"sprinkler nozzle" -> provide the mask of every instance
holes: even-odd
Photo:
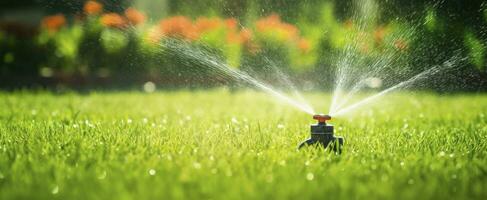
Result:
[[[318,120],[319,123],[326,123],[326,121],[330,120],[333,118],[329,115],[321,114],[317,114],[313,116],[313,119]]]
[[[334,136],[334,127],[330,124],[326,124],[326,121],[331,120],[332,117],[329,115],[321,114],[313,115],[313,119],[317,120],[319,122],[316,124],[311,124],[311,137],[300,144],[298,148],[299,149],[306,146],[313,146],[317,145],[326,148],[330,147],[334,152],[341,153],[342,148],[344,141],[343,137],[338,136]]]

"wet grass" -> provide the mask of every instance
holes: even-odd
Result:
[[[386,97],[372,106],[359,110],[353,114],[333,120],[338,135],[345,136],[346,146],[341,156],[318,149],[296,150],[297,144],[308,137],[309,124],[313,122],[308,115],[274,102],[266,95],[253,92],[229,92],[222,90],[208,91],[185,91],[148,94],[133,92],[93,93],[88,95],[72,94],[59,95],[41,92],[0,93],[0,199],[383,199],[487,199],[487,95],[460,95],[440,96],[426,93],[416,94],[401,93]],[[329,94],[308,94],[314,105],[329,105]]]

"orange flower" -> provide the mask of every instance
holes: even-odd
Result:
[[[238,21],[234,18],[230,18],[225,20],[225,25],[226,25],[228,29],[235,30],[237,29]]]
[[[311,48],[311,44],[310,44],[309,40],[303,38],[301,39],[300,39],[298,43],[298,47],[301,51],[305,53],[309,52],[310,48]]]
[[[108,27],[117,28],[122,28],[126,26],[127,24],[124,18],[118,14],[116,13],[109,13],[102,15],[101,22],[104,26]]]
[[[44,17],[41,22],[42,27],[46,28],[48,31],[53,32],[54,32],[58,30],[64,25],[66,24],[66,19],[64,15],[62,14],[55,14],[57,15],[48,16]]]
[[[96,1],[90,0],[84,4],[84,10],[85,14],[90,15],[95,15],[101,13],[104,6]]]
[[[165,36],[178,38],[192,40],[198,39],[199,35],[196,28],[192,23],[191,20],[186,17],[182,16],[176,16],[161,21],[160,24],[161,33]]]
[[[273,14],[269,16],[258,20],[257,19],[256,26],[257,31],[262,32],[276,32],[276,31],[282,34],[283,34],[284,38],[288,40],[297,40],[299,31],[298,30],[295,26],[281,21],[280,17],[276,14]]]
[[[243,46],[246,50],[252,54],[255,54],[259,52],[260,50],[260,48],[258,44],[253,41],[253,35],[252,31],[246,28],[243,28],[238,34],[236,38],[235,37],[236,41],[240,44],[243,44]]]
[[[281,26],[281,29],[285,30],[285,33],[287,33],[289,38],[294,38],[298,36],[299,31],[296,26],[290,24],[284,23],[283,23],[279,26]]]
[[[239,33],[232,31],[228,32],[227,33],[227,42],[231,43],[240,44],[241,44],[242,41]]]
[[[408,45],[406,41],[402,39],[397,39],[394,43],[394,45],[397,49],[402,50],[406,50],[408,47]]]
[[[279,26],[281,22],[280,23],[280,18],[277,14],[273,14],[269,16],[262,19],[257,20],[256,23],[256,27],[258,31],[263,32],[264,32],[272,28],[275,28]]]
[[[145,22],[146,16],[144,14],[133,8],[129,8],[125,10],[125,15],[130,24],[135,25],[141,24]]]
[[[239,32],[235,31],[228,31],[227,34],[227,42],[232,43],[248,45],[251,43],[252,37],[252,32],[249,30],[244,28],[243,30]]]
[[[196,20],[195,25],[196,30],[198,33],[202,33],[219,28],[222,24],[221,20],[217,18],[211,18],[201,17]]]
[[[248,30],[242,31],[244,32],[239,32],[237,27],[238,21],[234,18],[225,19],[225,20],[218,18],[211,18],[201,17],[196,20],[195,24],[196,32],[199,34],[203,34],[210,31],[215,30],[221,30],[225,31],[227,40],[227,42],[232,43],[240,44],[244,42],[244,40],[249,40],[249,38],[245,39],[241,36],[247,37],[251,37],[250,33]]]
[[[241,30],[240,35],[241,42],[244,44],[249,44],[251,42],[253,34],[252,34],[251,30],[245,28]]]
[[[380,26],[374,31],[374,39],[377,44],[381,44],[382,43],[384,38],[386,34],[386,29],[384,27]]]

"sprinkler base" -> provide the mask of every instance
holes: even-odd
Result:
[[[328,148],[328,147],[335,152],[340,153],[341,153],[344,142],[344,138],[340,136],[334,136],[330,134],[325,134],[321,135],[316,135],[302,142],[298,147],[298,149],[300,149],[306,146],[312,146],[319,145],[324,148]]]
[[[327,120],[331,120],[331,116],[327,115],[319,114],[321,115],[314,115],[312,119],[318,120],[318,123],[311,125],[311,137],[303,142],[298,146],[298,150],[306,146],[314,146],[318,145],[324,148],[329,148],[335,152],[341,153],[344,142],[344,138],[340,136],[334,136],[334,127],[331,125],[326,123]]]

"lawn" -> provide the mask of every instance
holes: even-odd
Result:
[[[231,91],[218,89],[201,91],[171,91],[148,94],[139,92],[106,92],[53,94],[48,92],[21,91],[12,93],[0,92],[0,199],[301,199],[487,199],[487,95],[464,94],[442,95],[427,93],[398,93],[387,96],[370,106],[364,107],[349,115],[333,119],[337,134],[346,137],[343,154],[337,155],[314,147],[297,152],[296,146],[309,136],[309,124],[314,123],[309,115],[274,101],[267,95],[251,91]],[[323,93],[305,94],[320,111],[326,111],[331,95]]]

